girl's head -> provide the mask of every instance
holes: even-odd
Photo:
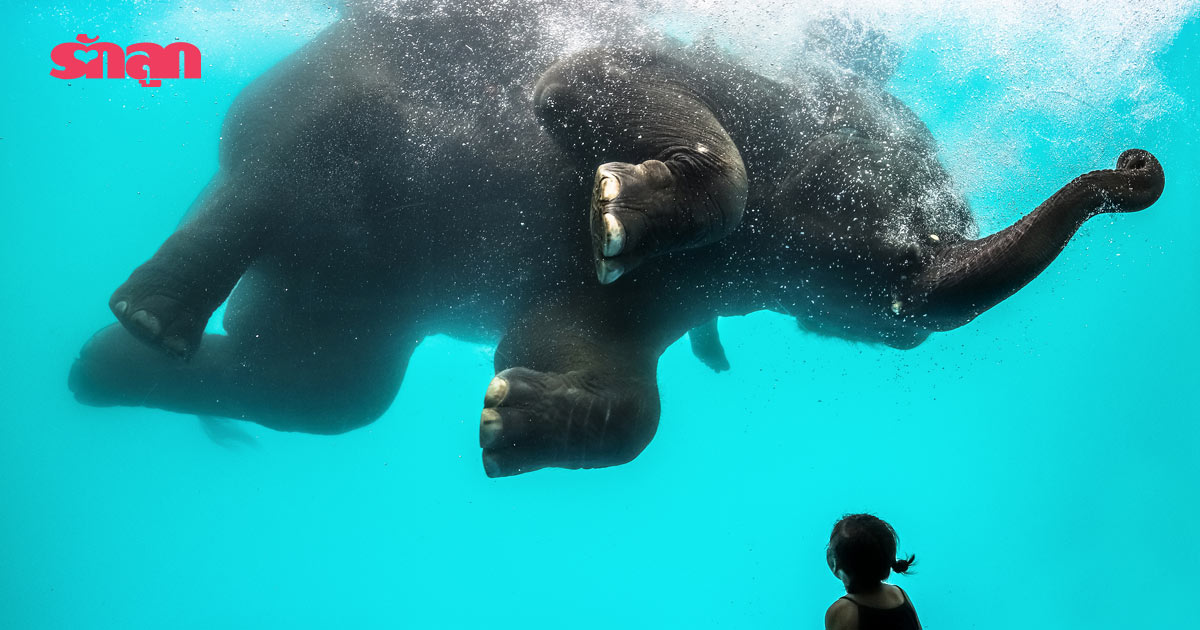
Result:
[[[834,526],[827,550],[827,561],[831,570],[845,583],[847,592],[851,593],[868,592],[875,589],[889,576],[890,572],[907,573],[910,566],[915,563],[915,556],[910,556],[906,559],[896,559],[897,538],[896,533],[888,523],[870,514],[852,514],[844,517]]]

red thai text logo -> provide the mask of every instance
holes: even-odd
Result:
[[[173,43],[165,47],[151,43],[136,43],[123,49],[118,45],[106,42],[98,42],[99,37],[91,38],[84,34],[78,34],[75,42],[62,43],[54,47],[51,54],[52,63],[59,65],[50,71],[51,76],[62,79],[95,78],[135,78],[143,87],[157,87],[161,85],[160,79],[180,79],[180,66],[183,66],[183,79],[201,78],[201,52],[196,46],[183,42]]]

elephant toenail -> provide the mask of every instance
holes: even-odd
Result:
[[[620,185],[617,179],[611,176],[603,176],[599,185],[599,199],[606,202],[614,199],[618,196],[620,189]]]
[[[158,318],[144,310],[140,310],[133,313],[130,318],[131,322],[136,324],[146,333],[153,337],[157,337],[161,331],[161,325]]]
[[[596,263],[596,268],[598,280],[602,284],[609,284],[617,280],[624,273],[624,267],[618,262],[611,260],[601,260]]]
[[[612,213],[605,213],[604,218],[606,232],[603,252],[603,256],[610,257],[620,254],[624,247],[625,231],[621,222]]]
[[[500,413],[493,409],[483,409],[480,419],[480,447],[485,448],[490,447],[499,439],[502,428],[502,422]]]
[[[113,312],[119,316],[123,316],[126,312],[128,308],[128,305],[126,301],[123,300],[118,302],[113,306]]]
[[[484,402],[485,406],[494,406],[500,404],[505,398],[509,390],[509,385],[506,379],[496,375],[490,382],[485,394],[485,398]]]

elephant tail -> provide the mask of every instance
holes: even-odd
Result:
[[[713,318],[689,331],[689,338],[693,354],[712,370],[716,372],[726,371],[730,369],[730,364],[718,333],[717,318]]]
[[[1027,215],[1006,229],[981,239],[946,244],[932,255],[908,289],[897,296],[891,308],[897,316],[927,330],[949,330],[963,325],[1010,296],[1035,278],[1058,256],[1081,225],[1090,217],[1103,213],[1137,212],[1152,205],[1162,193],[1165,180],[1162,166],[1150,152],[1131,148],[1121,154],[1114,169],[1093,171],[1077,177]]]

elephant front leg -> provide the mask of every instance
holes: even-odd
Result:
[[[600,283],[609,284],[653,256],[714,243],[729,233],[741,222],[747,195],[747,176],[740,152],[704,99],[687,85],[681,69],[673,68],[642,51],[593,50],[578,54],[556,64],[540,78],[534,94],[536,112],[548,131],[564,149],[589,165],[597,164],[589,214],[596,273]]]
[[[220,173],[198,199],[189,217],[149,260],[137,268],[111,296],[109,306],[122,325],[138,339],[167,354],[188,359],[198,350],[207,322],[217,307],[225,300],[260,250],[262,238],[261,209],[267,202],[263,193],[248,189]]]
[[[480,436],[485,472],[490,477],[510,476],[551,466],[572,469],[613,466],[631,461],[643,450],[656,432],[660,410],[655,371],[658,357],[644,348],[611,340],[608,335],[567,325],[555,326],[541,323],[510,331],[496,351],[497,374],[487,388],[480,423]]]

